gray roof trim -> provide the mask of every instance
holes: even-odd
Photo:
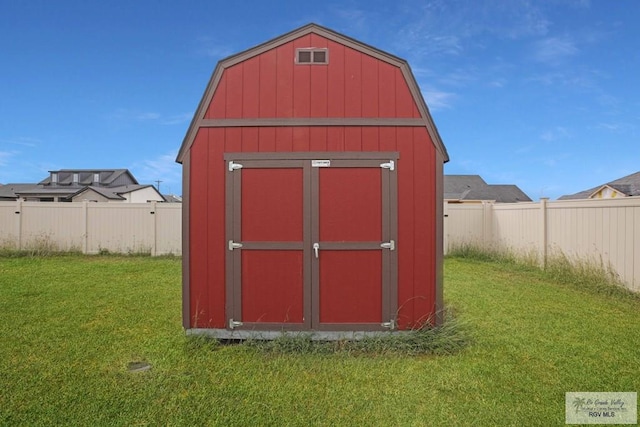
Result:
[[[314,23],[310,23],[293,31],[249,49],[219,61],[213,72],[204,94],[199,104],[184,138],[176,159],[177,163],[183,163],[185,157],[195,139],[196,133],[201,126],[205,114],[225,69],[246,60],[306,35],[313,33],[383,61],[399,67],[408,85],[422,118],[420,125],[426,127],[433,143],[442,156],[444,163],[449,160],[448,154],[410,67],[407,61],[398,57]]]

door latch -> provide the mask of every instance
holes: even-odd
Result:
[[[319,243],[314,243],[312,247],[313,247],[314,252],[315,256],[315,258],[318,258],[319,256],[319,249],[320,247]]]

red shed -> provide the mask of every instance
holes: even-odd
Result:
[[[348,336],[360,332],[410,329],[437,320],[442,304],[442,218],[443,164],[449,158],[407,61],[323,27],[311,24],[218,62],[176,158],[183,166],[183,324],[188,333],[202,333],[221,338],[242,338],[261,330],[265,337],[280,331],[314,331],[320,337]]]

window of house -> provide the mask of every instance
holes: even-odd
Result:
[[[324,48],[301,48],[296,50],[296,64],[328,64],[328,49]]]

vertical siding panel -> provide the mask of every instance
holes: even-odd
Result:
[[[362,127],[362,151],[380,151],[379,144],[379,128],[375,127]]]
[[[255,127],[246,127],[241,129],[241,143],[243,152],[259,152],[259,129]]]
[[[223,128],[225,133],[224,140],[224,152],[242,152],[242,128]]]
[[[396,128],[394,127],[380,127],[379,130],[379,146],[381,151],[398,151]],[[402,159],[402,152],[401,157]]]
[[[345,52],[345,91],[344,95],[345,109],[345,117],[362,117],[362,54],[346,47]]]
[[[396,86],[396,109],[397,117],[409,118],[413,116],[413,110],[415,107],[415,103],[402,73],[400,69],[396,68],[395,72]]]
[[[309,147],[310,133],[309,127],[294,127],[292,136],[293,140],[292,146],[292,151],[309,151]]]
[[[226,117],[226,73],[223,73],[218,83],[218,85],[213,96],[210,104],[205,114],[205,118],[210,119],[216,118],[219,119]]]
[[[277,63],[277,57],[276,50],[270,50],[259,56],[259,117],[265,117],[269,118],[276,117],[277,75],[276,71]]]
[[[309,117],[311,109],[311,68],[314,66],[308,65],[293,65],[293,117]],[[310,47],[310,36],[308,35],[294,40],[294,48],[301,48]],[[292,57],[290,62],[294,63],[294,58]]]
[[[224,204],[219,201],[224,200],[225,194],[224,142],[225,134],[224,129],[210,129],[208,137],[209,148],[206,173],[208,181],[207,186],[208,190],[206,194],[208,215],[207,220],[207,230],[204,234],[207,239],[208,256],[203,260],[208,269],[207,277],[208,299],[207,307],[211,309],[210,317],[211,327],[220,328],[225,328],[225,255],[224,245],[219,243],[225,241],[225,213]],[[192,252],[197,252],[200,248],[195,248]],[[190,193],[197,197],[198,193]]]
[[[413,327],[416,320],[414,313],[414,260],[415,244],[414,229],[415,225],[414,184],[413,178],[414,174],[414,147],[411,128],[396,128],[398,150],[401,152],[398,162],[398,264],[398,302],[400,308],[398,318],[401,327]]]
[[[345,48],[343,45],[330,41],[328,42],[329,55],[329,63],[327,67],[328,75],[328,117],[344,117],[345,113],[345,68]]]
[[[277,127],[276,130],[276,152],[288,152],[293,151],[293,128],[289,127]]]
[[[362,128],[358,127],[346,127],[344,131],[345,137],[345,151],[362,151]]]
[[[331,127],[327,129],[327,151],[336,151],[340,152],[345,151],[345,127]]]
[[[208,195],[208,186],[209,180],[207,175],[208,167],[208,129],[200,129],[197,134],[190,150],[191,173],[189,186],[190,190],[190,208],[189,212],[190,232],[189,240],[190,250],[189,268],[190,272],[190,309],[191,317],[190,321],[192,327],[208,327],[208,321],[212,316],[210,309],[207,284],[208,280],[207,261],[209,257],[208,248],[208,221],[207,212],[208,204],[207,197],[199,197],[195,195]]]
[[[328,109],[328,66],[324,65],[316,65],[314,66],[309,66],[311,75],[310,112],[310,117],[327,117]],[[315,34],[311,34],[311,47],[322,48],[327,48],[327,41],[326,39]],[[329,61],[331,61],[331,52],[329,52]]]
[[[363,83],[362,98],[362,117],[379,117],[379,113],[378,109],[379,103],[379,93],[378,89],[379,85],[379,80],[378,69],[380,61],[370,56],[362,54],[362,79]]]
[[[243,64],[243,80],[242,117],[247,118],[255,118],[259,116],[260,106],[260,56],[245,60]]]
[[[327,136],[328,132],[327,128],[323,127],[311,127],[310,130],[310,135],[309,150],[313,152],[314,151],[327,151]]]
[[[396,97],[395,93],[396,91],[395,70],[396,68],[389,64],[385,63],[379,63],[378,75],[379,85],[378,89],[379,97],[379,117],[396,117]]]
[[[241,118],[243,106],[242,107],[243,93],[243,63],[240,63],[232,67],[230,67],[224,72],[227,78],[226,97],[226,118]]]
[[[259,146],[258,151],[263,152],[271,152],[276,151],[276,129],[272,127],[260,127],[258,136],[259,142]]]
[[[277,61],[276,70],[277,77],[276,92],[276,117],[293,117],[293,84],[294,50],[292,42],[277,47],[276,52]]]
[[[435,196],[436,192],[434,174],[436,169],[434,149],[427,136],[425,128],[413,128],[413,138],[414,156],[413,160],[414,182],[414,233],[415,237],[414,252],[414,279],[415,313],[416,321],[420,323],[425,322],[434,311],[436,302],[435,297],[436,284],[435,265],[435,232],[436,216]]]

